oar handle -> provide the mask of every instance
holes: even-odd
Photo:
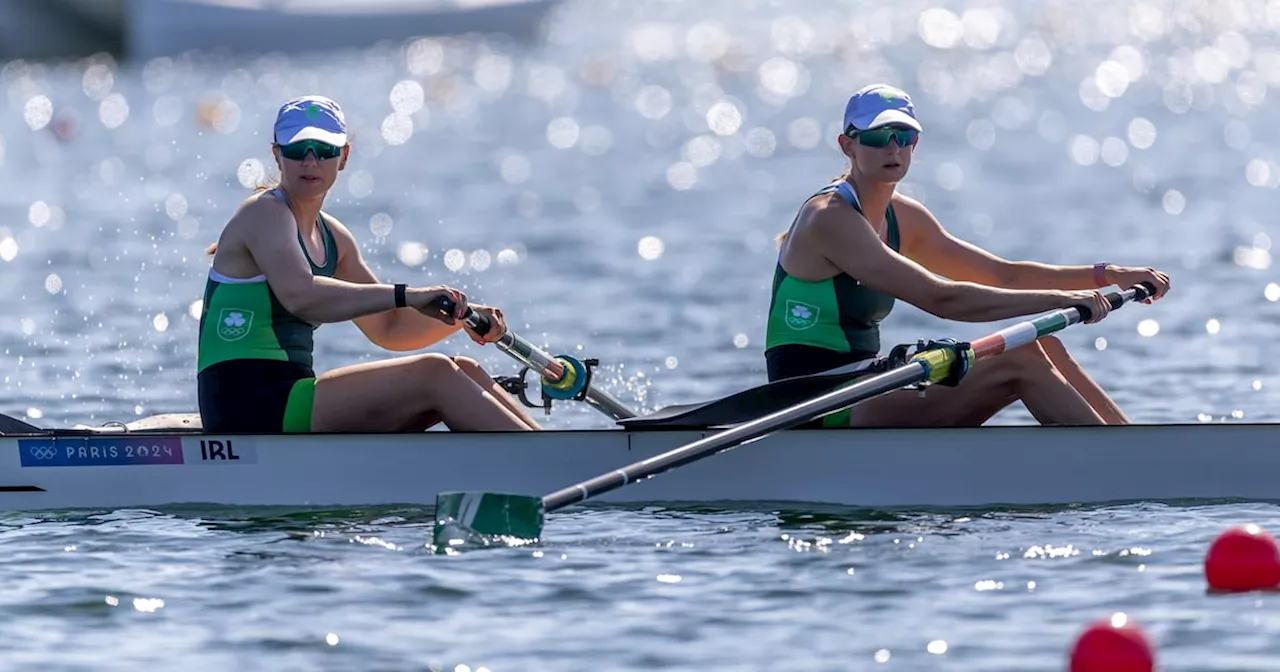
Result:
[[[553,356],[519,335],[507,330],[496,343],[499,350],[543,376],[544,394],[551,394],[547,389],[548,384],[565,396],[552,396],[557,399],[577,398],[579,392],[585,394],[585,401],[615,421],[635,417],[636,413],[610,394],[590,384],[591,374],[587,364],[565,355]],[[493,326],[488,318],[469,308],[462,320],[483,338]],[[432,300],[429,305],[451,316],[457,305],[447,295]]]
[[[487,317],[480,314],[468,307],[468,311],[462,320],[482,337],[489,331],[491,325]],[[442,296],[428,303],[448,315],[452,315],[456,303],[450,298],[446,296]]]
[[[1112,310],[1118,309],[1127,301],[1144,301],[1155,295],[1157,289],[1151,282],[1143,282],[1121,293],[1110,293],[1104,296],[1108,299]],[[1082,304],[1071,307],[1079,313],[1080,322],[1088,322],[1092,317],[1092,310],[1087,306]]]

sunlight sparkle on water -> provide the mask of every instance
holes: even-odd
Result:
[[[745,348],[749,345],[749,340],[746,334],[738,333],[733,338],[733,344],[735,347],[740,349]]]
[[[1159,323],[1153,319],[1148,318],[1140,321],[1137,326],[1138,334],[1144,337],[1152,337],[1158,334],[1160,329]]]
[[[112,93],[99,104],[99,119],[106,128],[113,129],[120,127],[128,118],[130,110],[126,99],[121,93]]]
[[[707,124],[711,131],[721,136],[729,136],[738,132],[743,122],[743,115],[735,104],[725,101],[713,104],[706,114]]]
[[[1211,318],[1207,321],[1205,326],[1207,333],[1211,335],[1215,335],[1219,333],[1221,328],[1220,322],[1216,319]]]
[[[766,128],[757,127],[748,131],[745,137],[745,144],[747,153],[752,156],[758,158],[766,158],[772,155],[776,149],[777,143],[776,137],[772,131]]]
[[[691,163],[686,161],[679,161],[668,167],[666,175],[668,183],[672,188],[681,191],[690,189],[697,183],[697,167]]]
[[[371,216],[369,223],[369,228],[372,234],[377,238],[384,238],[389,235],[393,227],[393,219],[388,213],[382,212],[378,212]]]
[[[671,95],[667,89],[657,85],[647,85],[639,90],[634,103],[636,111],[642,116],[651,120],[658,120],[669,114],[673,106]]]
[[[412,241],[405,241],[400,244],[397,251],[397,257],[401,263],[407,266],[420,266],[425,263],[428,253],[428,248],[424,243]]]
[[[504,181],[510,184],[519,184],[528,180],[531,173],[531,165],[528,159],[521,155],[517,154],[509,154],[502,159],[499,166],[499,172]]]
[[[1123,165],[1128,159],[1128,146],[1122,139],[1112,136],[1103,140],[1100,151],[1100,155],[1103,162],[1112,167],[1118,167]]]
[[[332,632],[326,634],[325,639],[326,643],[330,646],[336,646],[339,642],[339,638],[337,634]]]
[[[414,123],[412,117],[404,114],[393,112],[385,117],[381,124],[380,132],[383,139],[388,145],[401,145],[408,141],[414,133]]]
[[[164,600],[156,598],[134,598],[133,605],[136,610],[145,613],[152,613],[163,608],[165,604]]]
[[[1101,337],[1097,337],[1094,342],[1094,346],[1097,350],[1101,351],[1106,350],[1108,344],[1105,338]]]
[[[46,96],[40,94],[29,99],[24,106],[24,119],[28,125],[33,131],[42,129],[51,121],[53,109],[51,100]]]
[[[1255,270],[1265,270],[1269,268],[1271,264],[1271,255],[1268,249],[1261,248],[1254,246],[1237,246],[1233,253],[1233,262],[1238,266]]]
[[[266,174],[264,165],[261,161],[255,158],[250,158],[241,162],[237,169],[237,178],[240,184],[247,189],[253,188],[264,180]]]
[[[0,238],[0,259],[6,262],[10,262],[17,256],[19,249],[17,242],[11,237],[5,236]]]
[[[948,647],[947,643],[943,640],[935,640],[928,643],[927,648],[928,652],[935,655],[942,655],[947,651]]]
[[[152,321],[152,325],[156,332],[163,332],[167,330],[169,326],[169,320],[166,314],[160,313],[155,315]]]
[[[28,220],[34,227],[41,227],[48,223],[51,217],[51,211],[49,205],[43,201],[36,201],[29,206],[28,211]]]
[[[508,248],[500,251],[497,255],[496,259],[499,266],[509,266],[517,264],[519,261],[519,254],[514,250]]]
[[[1271,162],[1261,158],[1253,158],[1246,164],[1245,175],[1247,183],[1254,187],[1273,188],[1277,187],[1276,173]]]
[[[1097,162],[1100,154],[1100,144],[1093,138],[1086,135],[1077,135],[1072,140],[1069,146],[1069,153],[1073,161],[1077,164],[1083,166],[1090,166]]]
[[[876,663],[884,663],[888,662],[891,657],[891,652],[887,649],[880,649],[875,652],[873,657]]]
[[[1267,300],[1274,302],[1280,300],[1280,285],[1274,283],[1268,283],[1264,289],[1264,295]]]
[[[1130,144],[1137,149],[1148,149],[1153,146],[1157,136],[1157,130],[1153,122],[1143,117],[1136,117],[1129,122],[1127,129],[1127,133]]]
[[[467,259],[465,252],[455,248],[446,251],[443,260],[445,267],[452,272],[456,272],[460,270],[466,265]]]
[[[571,117],[561,117],[550,120],[546,129],[546,137],[549,145],[557,149],[569,149],[578,143],[581,135],[581,129],[577,121]]]
[[[645,236],[638,241],[637,250],[642,259],[649,261],[657,260],[664,254],[665,248],[665,244],[662,239],[655,236]]]
[[[188,310],[188,315],[194,319],[199,319],[203,308],[203,299],[198,299],[190,303]]]
[[[392,109],[399,114],[408,115],[416,113],[424,106],[425,98],[425,92],[421,84],[414,80],[402,80],[394,85],[389,94],[389,99]]]

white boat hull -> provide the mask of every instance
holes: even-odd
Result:
[[[810,502],[875,507],[951,507],[1093,503],[1134,500],[1223,499],[1280,500],[1280,448],[1280,425],[1219,424],[1104,427],[994,427],[917,430],[794,430],[781,433],[600,496],[600,502]],[[628,431],[612,429],[526,433],[450,433],[338,435],[225,435],[129,433],[0,438],[0,510],[145,507],[191,504],[333,507],[393,504],[433,504],[437,492],[461,490],[500,491],[542,495],[704,437],[712,431]]]

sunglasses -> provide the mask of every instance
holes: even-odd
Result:
[[[850,128],[846,133],[849,137],[858,139],[860,145],[876,148],[883,148],[888,146],[894,139],[900,147],[907,147],[917,145],[921,132],[910,128],[886,127],[879,128],[860,131]]]
[[[285,145],[276,145],[280,150],[281,155],[286,159],[298,161],[304,160],[308,152],[313,153],[318,161],[322,161],[339,157],[342,153],[343,147],[333,145],[315,140],[305,140]]]

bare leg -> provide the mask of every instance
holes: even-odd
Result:
[[[1129,424],[1130,420],[1126,416],[1111,398],[1068,352],[1059,339],[1049,336],[1040,340],[1051,363],[1108,424]]]
[[[455,357],[453,358],[459,369],[484,389],[488,391],[509,410],[526,424],[528,429],[535,430],[541,429],[528,412],[519,404],[491,377],[484,370],[475,360],[464,357]]]
[[[422,430],[438,421],[443,421],[450,429],[462,431],[528,430],[528,425],[460,369],[453,359],[438,353],[405,357],[344,367],[323,374],[317,380],[312,415],[312,430],[317,432],[336,431],[368,431],[373,432]]]
[[[912,390],[899,391],[860,403],[851,409],[851,427],[906,427],[979,426],[1014,401],[1021,400],[1040,424],[1089,425],[1105,424],[1102,418],[1053,366],[1042,348],[1035,344],[1030,344],[977,364],[956,387],[935,386],[928,388],[925,399]]]

